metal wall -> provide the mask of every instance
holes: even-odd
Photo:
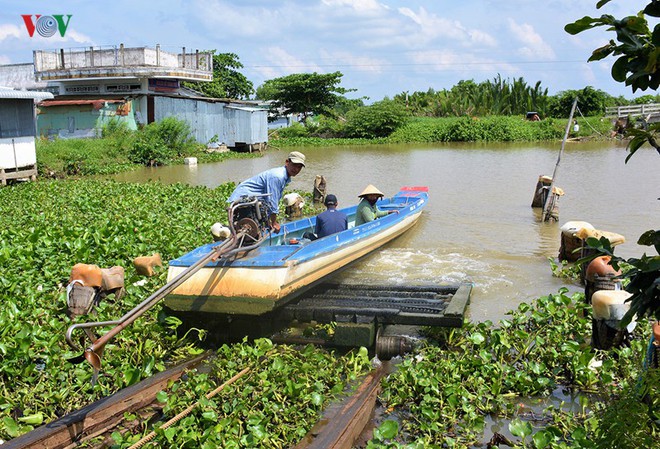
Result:
[[[34,99],[0,99],[0,138],[7,138],[29,136],[35,136],[34,103]]]
[[[212,102],[201,100],[155,96],[154,101],[154,121],[159,121],[167,117],[172,116],[187,122],[190,126],[197,141],[201,143],[208,143],[214,140],[218,143],[233,147],[243,145],[250,145],[268,142],[267,111],[255,108],[239,107],[218,102]]]
[[[226,142],[222,127],[224,103],[214,103],[192,99],[176,98],[160,96],[154,96],[154,120],[158,122],[167,117],[173,116],[189,124],[195,138],[198,142],[206,144],[212,140],[216,136],[219,143],[225,142],[228,146],[230,144]]]
[[[251,145],[266,142],[268,141],[268,132],[267,111],[262,109],[245,107],[239,107],[230,105],[225,108],[225,131],[228,141],[234,142],[228,146],[245,145]]]

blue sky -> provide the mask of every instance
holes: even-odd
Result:
[[[612,94],[631,98],[648,92],[633,94],[629,88],[610,79],[610,69],[613,59],[592,63],[586,62],[592,50],[605,44],[612,36],[600,30],[591,30],[572,37],[563,31],[564,25],[586,15],[599,16],[606,13],[619,17],[635,14],[649,1],[643,0],[614,0],[600,10],[595,9],[596,0],[330,0],[238,1],[206,0],[180,1],[172,0],[148,1],[34,0],[29,2],[0,0],[0,64],[32,62],[32,50],[100,46],[156,46],[169,51],[215,49],[220,52],[236,53],[245,67],[242,72],[257,86],[268,79],[299,72],[343,72],[342,87],[358,89],[348,96],[366,96],[374,101],[403,92],[449,89],[459,81],[471,79],[480,82],[500,75],[507,80],[522,77],[532,86],[538,81],[553,94],[568,89],[579,89],[589,85]],[[37,32],[30,38],[21,14],[43,15],[72,14],[65,36],[41,37]]]

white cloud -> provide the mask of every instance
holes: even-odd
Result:
[[[497,73],[502,72],[504,73],[516,71],[516,67],[508,63],[490,60],[470,54],[448,50],[434,50],[432,51],[423,51],[412,53],[411,58],[414,63],[419,65],[420,71],[454,72],[464,74],[469,74],[470,79],[475,72]]]
[[[329,52],[324,50],[320,53],[323,58],[331,61],[335,64],[339,66],[339,71],[345,70],[347,68],[353,71],[368,72],[375,74],[381,74],[383,66],[387,64],[387,61],[376,58],[365,56],[359,56],[347,51],[337,51]]]
[[[263,65],[256,65],[252,68],[265,79],[274,78],[294,73],[309,72],[324,72],[319,66],[300,59],[294,56],[282,48],[277,46],[264,49],[263,53],[265,56]]]
[[[418,31],[414,37],[416,41],[428,42],[440,38],[460,41],[466,45],[476,44],[490,46],[496,46],[496,40],[486,32],[479,30],[466,28],[461,22],[444,18],[429,12],[423,7],[420,7],[417,12],[405,7],[397,9],[399,13],[411,20],[418,26]]]
[[[349,7],[353,9],[358,12],[369,12],[380,11],[386,9],[390,9],[386,6],[374,0],[322,0],[322,3],[328,6],[335,7]]]
[[[556,58],[555,52],[550,45],[546,43],[543,39],[534,29],[534,27],[528,24],[518,24],[511,17],[508,21],[509,27],[513,35],[519,42],[524,44],[516,50],[518,54],[527,59],[531,59],[538,60],[538,59],[551,60]]]
[[[17,26],[10,24],[2,24],[0,27],[0,43],[6,39],[11,38],[21,38],[20,30]]]

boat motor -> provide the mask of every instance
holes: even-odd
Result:
[[[263,239],[263,234],[270,230],[269,214],[265,204],[261,199],[271,194],[262,194],[253,196],[244,196],[232,203],[228,211],[228,216],[230,228],[233,235],[243,235],[239,242],[237,246],[241,247],[253,245]]]

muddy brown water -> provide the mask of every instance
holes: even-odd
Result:
[[[598,229],[620,233],[628,240],[615,251],[623,257],[637,257],[653,249],[636,245],[637,238],[646,230],[657,228],[660,223],[660,154],[649,148],[642,149],[625,165],[625,145],[615,142],[567,142],[557,173],[556,184],[566,192],[559,202],[560,223],[539,223],[539,211],[530,207],[538,176],[553,174],[561,142],[537,144],[470,144],[396,145],[296,148],[307,155],[307,167],[290,184],[289,188],[312,191],[315,174],[325,175],[329,192],[337,195],[341,206],[356,203],[358,194],[371,182],[389,196],[405,185],[429,186],[430,201],[417,226],[406,234],[339,274],[337,279],[350,282],[389,283],[413,283],[424,282],[449,283],[470,282],[474,285],[468,316],[474,321],[490,320],[496,322],[522,302],[527,302],[565,286],[571,291],[581,291],[582,287],[552,276],[549,258],[556,258],[560,242],[560,226],[567,221],[578,220],[588,221]],[[149,168],[113,176],[117,180],[140,182],[155,180],[167,183],[180,182],[212,188],[229,181],[236,182],[284,162],[288,151],[269,149],[262,158],[233,160],[211,164]]]

